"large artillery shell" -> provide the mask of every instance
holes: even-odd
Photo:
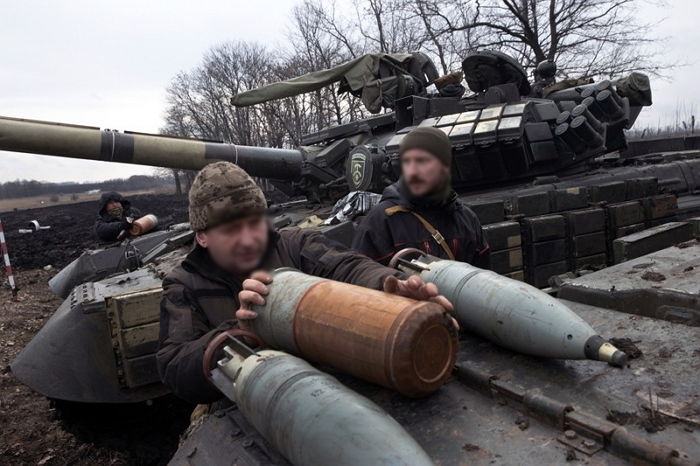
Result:
[[[151,231],[157,227],[158,223],[158,219],[154,214],[149,214],[139,218],[134,221],[130,230],[130,234],[134,236],[142,235]]]
[[[516,280],[460,262],[445,260],[435,260],[426,264],[426,269],[419,274],[425,281],[435,283],[442,294],[453,303],[458,320],[462,326],[500,345],[525,354],[558,359],[595,359],[619,365],[626,363],[627,356],[600,337],[593,328],[563,303],[534,287]]]
[[[260,314],[253,322],[253,331],[271,347],[289,351],[315,362],[333,367],[362,379],[393,389],[407,396],[416,397],[427,395],[440,387],[449,375],[455,360],[458,342],[447,312],[435,303],[418,301],[374,290],[306,275],[293,269],[280,269],[275,272],[265,306],[254,308]]]
[[[342,385],[338,380],[318,370],[299,358],[277,351],[266,350],[243,359],[232,354],[233,358],[219,364],[219,368],[232,383],[235,400],[240,410],[262,435],[268,441],[293,464],[306,466],[321,465],[351,466],[360,465],[375,465],[420,466],[434,464],[423,449],[395,420],[373,402]]]

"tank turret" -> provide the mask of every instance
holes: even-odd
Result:
[[[399,177],[398,149],[402,137],[416,126],[434,126],[445,132],[453,143],[453,184],[456,191],[463,192],[495,184],[501,185],[559,173],[604,153],[627,147],[623,130],[632,125],[642,107],[652,101],[647,78],[637,73],[634,80],[606,81],[581,85],[569,82],[554,83],[552,76],[545,86],[533,90],[522,67],[510,57],[496,52],[480,52],[467,56],[462,65],[465,80],[473,95],[465,97],[458,72],[439,78],[428,58],[421,54],[379,54],[369,55],[329,70],[323,70],[235,95],[231,103],[244,106],[306,92],[340,80],[340,90],[359,96],[371,113],[386,112],[369,118],[323,129],[302,138],[302,146],[294,149],[254,147],[221,142],[125,131],[104,130],[94,127],[0,117],[0,150],[186,169],[199,169],[212,161],[225,160],[238,164],[252,175],[273,180],[289,194],[302,194],[314,199],[336,200],[349,191],[379,191]],[[412,84],[375,95],[373,89],[395,82]],[[642,100],[632,96],[648,96]]]

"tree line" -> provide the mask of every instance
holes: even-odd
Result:
[[[287,79],[312,71],[331,67],[367,53],[421,51],[428,54],[443,74],[460,69],[461,60],[470,52],[483,49],[498,50],[513,56],[530,72],[542,60],[553,60],[558,64],[558,78],[584,77],[615,78],[635,70],[661,76],[670,66],[658,60],[662,40],[653,34],[653,25],[637,18],[634,13],[645,0],[384,0],[303,0],[294,9],[289,25],[289,36],[284,47],[274,49],[247,40],[220,44],[207,51],[199,65],[174,77],[167,90],[166,118],[162,133],[212,139],[243,144],[277,147],[299,146],[302,135],[331,125],[344,123],[367,116],[359,100],[347,94],[338,94],[338,84],[307,94],[243,108],[232,107],[229,102],[232,95],[272,82]]]
[[[102,182],[80,183],[58,183],[42,182],[34,180],[19,180],[0,183],[0,199],[6,199],[39,196],[45,195],[49,196],[65,194],[78,194],[93,190],[106,191],[130,191],[151,189],[160,186],[169,186],[173,184],[173,179],[169,176],[134,175],[128,178],[107,180]]]

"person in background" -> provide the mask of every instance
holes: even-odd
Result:
[[[124,232],[129,230],[134,219],[138,218],[142,215],[139,210],[131,206],[131,203],[120,194],[116,192],[107,192],[102,194],[99,203],[98,217],[95,226],[95,232],[99,239],[105,242],[112,242],[121,239]]]
[[[451,186],[452,147],[448,136],[439,129],[431,127],[419,127],[410,131],[400,143],[401,179],[384,190],[380,203],[373,207],[359,226],[352,245],[354,249],[383,264],[387,264],[395,253],[405,248],[415,248],[437,257],[465,262],[480,268],[490,268],[490,249],[478,218],[473,211],[460,201]]]

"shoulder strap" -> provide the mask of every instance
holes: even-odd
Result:
[[[445,252],[450,260],[455,260],[455,256],[442,235],[435,227],[422,216],[416,212],[399,205],[385,208],[385,213],[390,216],[398,212],[404,212],[411,213],[418,220]]]

